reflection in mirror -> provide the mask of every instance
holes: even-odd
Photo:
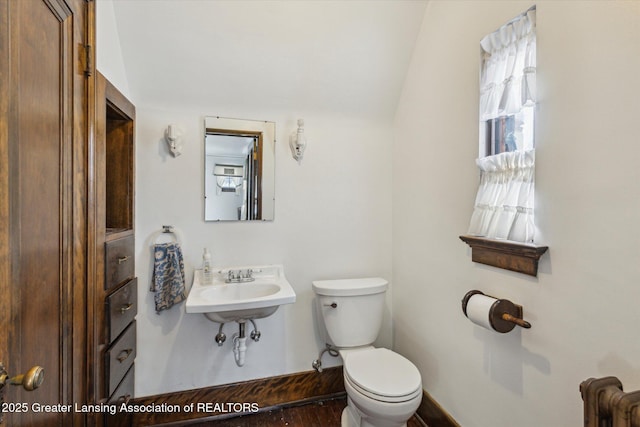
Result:
[[[273,220],[275,200],[275,122],[234,119],[216,117],[205,117],[205,221]]]

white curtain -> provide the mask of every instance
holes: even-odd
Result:
[[[533,132],[522,132],[523,127],[533,130],[533,114],[522,114],[525,109],[531,112],[536,103],[535,94],[536,58],[535,11],[534,7],[481,40],[482,60],[480,91],[480,123],[500,117],[515,116],[517,151],[504,152],[479,158],[476,162],[480,172],[480,182],[468,234],[496,239],[506,239],[521,242],[534,242],[534,187],[535,151],[533,147]]]
[[[535,24],[536,12],[533,8],[481,40],[482,63],[480,87],[480,120],[484,121],[498,117],[516,114],[524,107],[535,105],[536,43]]]
[[[507,152],[492,156],[488,156],[477,160],[477,164],[481,172],[480,183],[470,224],[469,234],[498,239],[505,239],[522,242],[532,242],[534,235],[534,180],[535,150]]]

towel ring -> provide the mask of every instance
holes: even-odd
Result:
[[[162,231],[156,233],[158,234],[154,240],[154,241],[157,245],[159,238],[163,235],[165,235],[170,234],[173,242],[180,243],[180,238],[178,232],[176,231],[174,226],[170,225],[163,225],[162,227]]]

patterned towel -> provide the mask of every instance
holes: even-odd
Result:
[[[157,244],[154,247],[154,267],[151,286],[150,290],[154,293],[156,312],[171,308],[174,305],[186,299],[185,292],[185,279],[183,258],[180,246],[177,242]]]

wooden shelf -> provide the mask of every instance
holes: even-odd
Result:
[[[120,238],[129,236],[134,234],[134,230],[131,228],[107,228],[105,235],[105,241],[109,241],[116,240]]]
[[[105,186],[105,212],[106,218],[105,225],[107,229],[111,228],[133,229],[134,223],[134,131],[135,107],[118,91],[110,83],[106,82],[105,94],[106,112],[104,156]]]
[[[458,237],[472,248],[472,261],[533,276],[537,276],[538,262],[541,256],[548,250],[548,246],[540,246],[510,241],[489,239],[485,238],[466,235],[463,235]]]

